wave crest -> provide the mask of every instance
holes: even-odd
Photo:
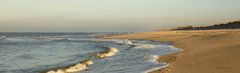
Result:
[[[93,64],[93,61],[92,61],[88,59],[87,60],[81,61],[81,62],[71,66],[61,69],[47,71],[46,73],[72,73],[81,71],[86,70],[89,68],[87,67]]]
[[[97,59],[98,58],[102,58],[109,57],[115,55],[118,51],[118,49],[116,48],[108,48],[106,51],[100,52],[96,54]]]

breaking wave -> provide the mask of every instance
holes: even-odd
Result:
[[[1,41],[8,42],[35,42],[39,40],[29,37],[11,37],[1,36],[0,39]]]
[[[90,65],[94,64],[94,62],[92,60],[88,59],[85,60],[80,62],[76,64],[61,68],[53,69],[51,71],[51,69],[45,72],[45,71],[43,72],[48,73],[73,73],[82,71],[87,70]],[[96,58],[104,58],[114,56],[117,52],[118,54],[118,49],[117,48],[109,47],[105,47],[108,48],[104,51],[100,52],[95,55]]]
[[[49,73],[66,73],[71,72],[96,73],[143,73],[162,68],[169,65],[165,63],[160,63],[157,61],[159,56],[173,52],[180,51],[170,45],[155,44],[155,42],[143,40],[114,39],[101,39],[80,37],[64,36],[52,36],[45,35],[43,36],[0,36],[0,43],[5,42],[17,42],[21,44],[15,44],[1,45],[0,50],[1,48],[0,55],[0,59],[4,60],[0,63],[4,64],[4,66],[0,66],[0,72],[7,73],[8,71],[14,73],[24,73],[26,68],[26,73],[33,73],[37,72],[42,71]],[[20,42],[40,42],[38,43],[34,43],[34,45],[31,43],[24,43],[24,45]],[[88,35],[91,37],[95,37],[95,35]],[[22,54],[24,56],[18,56]],[[36,71],[30,71],[34,69]],[[3,70],[8,69],[10,70]]]

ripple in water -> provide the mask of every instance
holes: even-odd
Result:
[[[49,33],[43,34],[29,33],[25,33],[23,38],[19,34],[11,34],[11,36],[8,34],[0,33],[1,38],[0,43],[0,73],[36,73],[54,69],[59,68],[67,67],[78,64],[80,62],[89,59],[94,63],[86,68],[88,69],[78,72],[85,73],[144,73],[156,69],[158,69],[169,65],[165,63],[160,63],[156,62],[157,56],[177,52],[182,50],[175,48],[170,45],[162,43],[155,41],[137,40],[115,39],[110,40],[106,39],[97,39],[90,37],[86,37],[89,35],[95,35],[100,33],[90,33],[86,34],[78,33],[71,33],[53,34]],[[105,51],[105,54],[110,53],[106,47],[112,47],[117,48],[118,52],[113,55],[103,58],[95,58],[96,54]],[[47,36],[49,40],[43,39],[39,39],[38,36]],[[57,35],[57,41],[52,39],[56,39]],[[62,40],[58,40],[62,38]]]

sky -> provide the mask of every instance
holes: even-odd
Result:
[[[195,26],[206,25],[210,25],[232,21],[240,20],[240,0],[0,0],[0,32],[137,32],[158,30],[167,29],[176,27],[181,26],[191,25]]]

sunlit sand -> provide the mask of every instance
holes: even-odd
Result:
[[[159,61],[164,61],[170,63],[171,63],[169,67],[158,70],[151,72],[152,73],[205,73],[239,73],[240,67],[240,57],[236,57],[240,54],[240,48],[239,50],[240,44],[240,31],[238,30],[196,30],[194,31],[164,31],[148,32],[132,34],[124,35],[120,35],[108,37],[104,37],[107,38],[113,38],[134,39],[140,39],[155,40],[168,42],[172,42],[172,43],[175,47],[180,48],[184,50],[182,53],[178,54],[173,54],[165,56],[160,57]]]

